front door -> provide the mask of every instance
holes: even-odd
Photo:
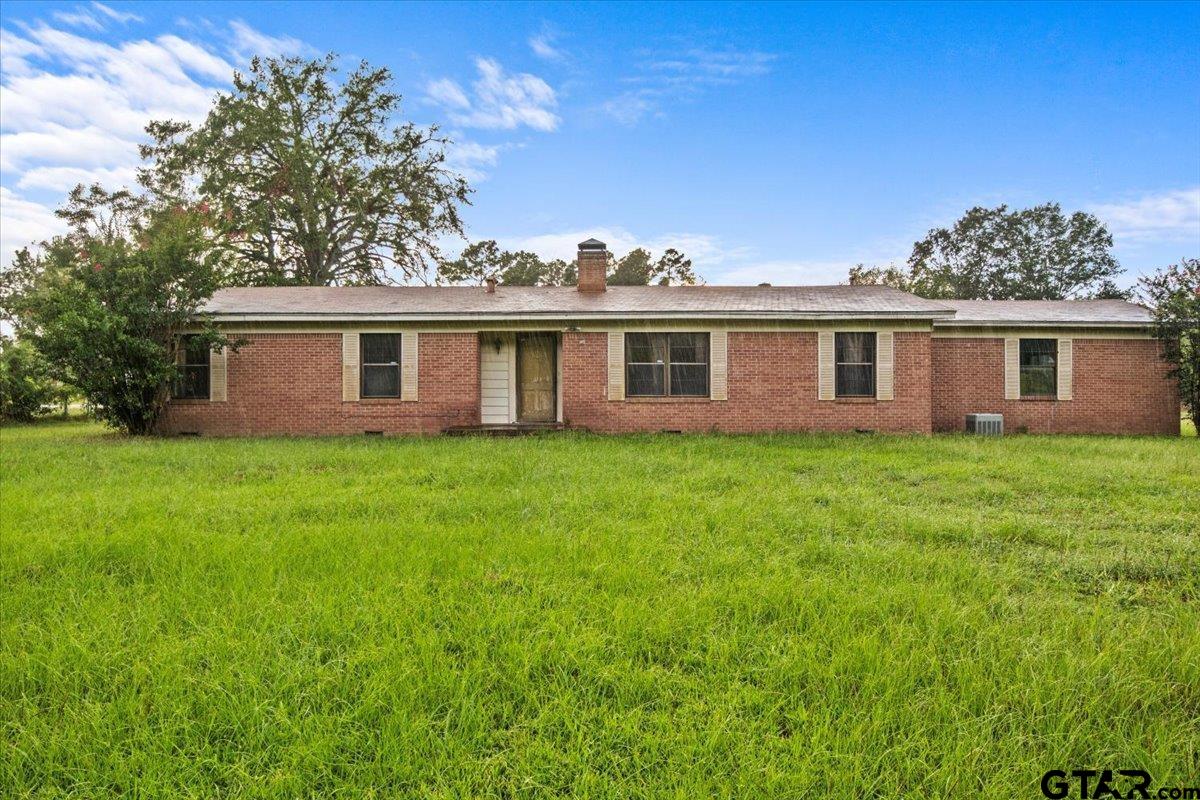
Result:
[[[554,422],[557,416],[556,409],[556,336],[552,333],[520,333],[517,338],[517,412],[519,422]]]

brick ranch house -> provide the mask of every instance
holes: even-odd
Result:
[[[183,376],[162,418],[163,432],[215,435],[294,434],[433,434],[475,426],[563,425],[603,432],[658,431],[874,431],[924,433],[962,430],[967,413],[1002,413],[1008,432],[1178,434],[1180,401],[1143,307],[1119,301],[934,301],[880,286],[754,287],[605,287],[606,245],[590,239],[579,246],[579,287],[325,287],[235,288],[218,291],[204,309],[240,347],[232,352],[180,347]]]

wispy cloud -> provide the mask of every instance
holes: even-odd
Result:
[[[621,124],[634,125],[644,117],[661,115],[668,102],[693,99],[714,88],[734,85],[769,73],[777,56],[767,52],[689,48],[667,54],[644,52],[639,60],[637,72],[622,79],[629,88],[600,104],[601,110]]]
[[[123,12],[99,2],[93,2],[88,6],[78,5],[70,10],[62,10],[54,11],[51,16],[56,21],[69,27],[84,28],[94,31],[104,31],[107,22],[115,22],[123,24],[143,21],[142,16],[129,12]]]
[[[239,61],[248,61],[252,56],[274,57],[310,54],[313,50],[300,40],[290,36],[271,36],[256,30],[240,19],[236,19],[230,22],[233,39],[232,49]]]
[[[547,132],[556,130],[561,121],[556,112],[558,98],[553,88],[540,77],[527,73],[509,74],[496,59],[480,57],[474,61],[479,76],[472,84],[470,94],[453,79],[443,78],[430,82],[426,88],[427,99],[442,108],[454,124],[470,128],[513,130],[523,126]]]
[[[1095,204],[1088,209],[1105,223],[1118,242],[1125,240],[1135,243],[1154,241],[1170,242],[1187,241],[1200,247],[1200,187],[1146,194],[1120,202]]]
[[[123,24],[133,22],[140,22],[144,21],[143,17],[131,12],[123,12],[99,2],[92,2],[91,5],[97,12],[110,19]]]
[[[767,74],[777,57],[770,53],[751,51],[692,49],[683,53],[663,58],[652,59],[647,62],[648,69],[661,75],[666,81],[691,85],[728,85],[743,79]]]
[[[461,175],[471,182],[476,183],[486,180],[488,176],[488,169],[496,166],[501,152],[517,146],[509,143],[486,145],[466,139],[462,134],[451,132],[451,143],[445,148],[446,164],[447,168]]]
[[[541,33],[531,36],[528,41],[529,46],[534,54],[540,58],[551,61],[562,61],[565,57],[565,53],[560,49],[556,47],[554,43],[557,38],[556,34],[548,28],[544,28]]]

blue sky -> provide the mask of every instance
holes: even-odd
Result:
[[[619,253],[636,245],[682,248],[710,283],[814,283],[843,281],[849,264],[903,262],[914,240],[975,204],[1060,202],[1068,210],[1089,209],[1110,225],[1130,284],[1138,274],[1200,251],[1200,4],[845,5],[212,3],[4,3],[0,124],[0,229],[4,251],[54,231],[49,211],[75,181],[97,179],[115,185],[131,179],[140,127],[151,117],[199,118],[234,70],[253,53],[338,53],[348,65],[363,59],[392,68],[409,120],[439,124],[456,142],[450,155],[477,188],[466,217],[470,236],[569,257],[576,241],[595,234]]]

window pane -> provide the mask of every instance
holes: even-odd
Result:
[[[875,394],[874,380],[875,370],[873,364],[860,365],[856,364],[839,364],[836,368],[836,395],[841,396],[871,396]]]
[[[665,391],[665,364],[639,364],[629,363],[626,370],[626,394],[630,396],[650,396],[663,395]]]
[[[874,363],[875,349],[875,333],[837,333],[835,337],[835,362],[840,363]]]
[[[392,397],[399,396],[399,366],[371,366],[363,365],[362,370],[362,396],[367,397]]]
[[[181,368],[174,390],[175,397],[181,399],[207,399],[209,395],[209,369],[207,365],[186,365]]]
[[[1049,339],[1020,339],[1020,363],[1022,367],[1050,367],[1055,364],[1057,340]]]
[[[207,365],[210,360],[211,352],[208,346],[200,337],[193,335],[187,335],[183,337],[184,357],[184,363],[196,365]]]
[[[709,336],[705,333],[671,333],[669,337],[670,362],[675,363],[708,363],[708,352]]]
[[[394,364],[399,363],[400,341],[400,334],[361,334],[362,346],[362,364]]]
[[[627,364],[638,363],[660,363],[666,361],[666,334],[630,333],[626,335],[626,351],[625,356]]]
[[[705,396],[709,395],[708,382],[708,364],[683,364],[671,363],[670,368],[670,392],[672,396]]]
[[[1056,396],[1056,370],[1052,367],[1035,366],[1037,367],[1022,367],[1020,371],[1020,392],[1022,396]]]

